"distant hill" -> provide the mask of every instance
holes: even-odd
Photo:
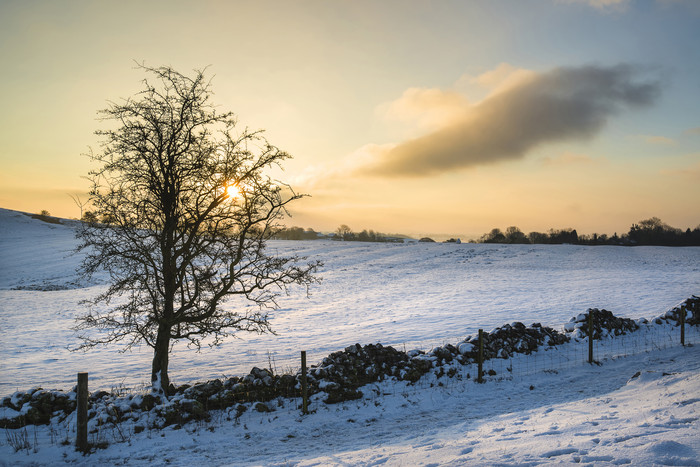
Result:
[[[0,208],[0,281],[0,289],[55,290],[79,287],[79,282],[75,270],[79,263],[81,256],[74,253],[77,243],[75,236],[75,227],[78,221],[34,214]]]

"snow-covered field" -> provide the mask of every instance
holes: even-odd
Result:
[[[6,439],[0,439],[0,464],[74,462],[79,464],[180,465],[326,465],[433,464],[438,465],[592,463],[651,465],[700,465],[700,346],[682,348],[677,346],[604,362],[601,367],[575,363],[553,372],[529,372],[509,380],[493,380],[479,386],[469,379],[431,388],[428,380],[414,387],[389,381],[365,391],[365,398],[339,405],[314,404],[317,412],[304,418],[290,405],[268,415],[247,411],[236,424],[222,416],[205,426],[190,424],[182,428],[129,434],[129,442],[115,443],[85,459],[54,440],[70,436],[52,427],[29,428],[30,437],[36,436],[37,450],[14,452]],[[557,328],[588,307],[607,308],[619,316],[652,318],[700,290],[700,248],[539,246],[526,245],[386,244],[272,241],[269,247],[281,253],[294,252],[325,261],[321,283],[308,299],[300,290],[283,299],[271,322],[278,335],[242,335],[220,347],[196,353],[177,346],[171,360],[171,378],[177,383],[245,373],[253,366],[275,366],[279,370],[298,367],[299,350],[308,350],[310,363],[355,342],[391,344],[411,349],[458,341],[480,328],[489,329],[511,321],[537,322]],[[80,258],[70,253],[75,244],[71,226],[49,224],[12,211],[0,210],[0,396],[35,386],[70,389],[79,370],[90,372],[90,390],[137,386],[149,379],[151,354],[149,347],[120,355],[113,346],[78,354],[65,349],[76,344],[70,328],[80,309],[77,301],[95,295],[103,286],[99,278],[92,284],[81,284],[73,271]]]

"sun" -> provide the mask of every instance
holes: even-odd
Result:
[[[237,183],[233,182],[228,184],[227,184],[225,188],[225,197],[232,200],[239,198],[241,195],[241,190]]]

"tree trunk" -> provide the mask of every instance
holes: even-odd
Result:
[[[152,364],[152,383],[156,390],[162,388],[163,392],[167,397],[169,390],[170,383],[168,374],[169,352],[170,333],[171,329],[170,325],[163,323],[159,323],[158,333],[154,350],[154,356]],[[158,380],[161,388],[155,387]]]

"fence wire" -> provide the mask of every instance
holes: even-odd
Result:
[[[572,338],[570,342],[554,347],[542,347],[529,354],[517,353],[507,358],[496,358],[488,359],[483,362],[483,370],[486,380],[524,380],[536,374],[545,373],[557,373],[589,365],[589,343],[587,337]],[[593,355],[595,363],[603,365],[606,361],[680,346],[680,326],[650,323],[641,326],[635,331],[615,336],[611,334],[593,341]],[[418,394],[437,386],[456,391],[469,391],[471,385],[475,384],[478,374],[478,363],[472,363],[463,365],[455,361],[446,365],[444,371],[436,377],[440,368],[434,368],[423,377],[410,384],[403,381],[386,384],[382,382],[368,384],[359,388],[363,395],[362,400],[341,401],[340,405],[353,405],[378,402],[379,398],[387,395],[406,394]],[[328,410],[328,404],[324,403],[325,393],[319,392],[310,397],[308,403],[309,412]],[[700,326],[685,325],[685,345],[700,345]],[[292,411],[296,410],[301,411],[302,403],[300,389],[292,395],[294,400],[280,405],[280,409]],[[410,348],[429,353],[430,347],[421,348],[414,345]],[[300,371],[299,365],[294,369],[290,362],[288,369],[294,374]],[[403,351],[410,347],[404,345],[393,346]],[[379,358],[377,364],[388,363]],[[311,364],[310,369],[317,365]]]
[[[222,408],[218,411],[211,412],[213,420],[223,423],[236,423],[243,412],[248,412],[262,421],[273,419],[279,412],[301,414],[302,408],[302,388],[299,382],[301,363],[299,358],[277,358],[272,354],[257,366],[275,377],[288,376],[286,383],[266,392],[266,388],[241,383],[245,377],[226,377],[221,381],[226,389],[227,401],[207,403],[207,410]],[[515,353],[507,358],[493,358],[483,361],[483,372],[487,381],[509,380],[522,381],[542,373],[557,373],[589,365],[589,343],[587,337],[579,337],[554,347],[542,346],[530,354]],[[362,394],[361,399],[340,401],[339,406],[376,403],[386,395],[408,394],[413,395],[423,394],[437,386],[453,391],[468,391],[473,388],[478,376],[478,365],[475,361],[463,364],[454,359],[432,369],[411,383],[388,375],[357,388]],[[635,331],[619,335],[609,335],[593,341],[593,356],[595,361],[602,364],[606,361],[680,346],[680,327],[666,322],[660,324],[652,323],[642,325]],[[312,413],[333,410],[333,405],[326,403],[327,393],[317,385],[315,393],[308,397],[308,411]],[[700,325],[685,325],[685,345],[700,345]],[[388,367],[396,363],[379,357],[373,365]],[[115,398],[124,396],[130,388],[118,388],[112,391]],[[308,359],[308,373],[319,367],[321,362]],[[399,351],[413,350],[407,346],[393,346]],[[145,386],[139,390],[133,392],[147,393],[149,388]],[[429,355],[431,349],[427,347],[420,350]],[[109,410],[109,404],[105,404],[105,410]]]

